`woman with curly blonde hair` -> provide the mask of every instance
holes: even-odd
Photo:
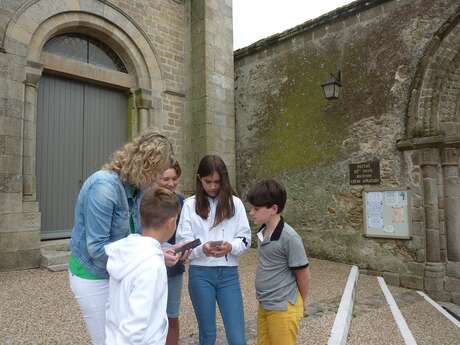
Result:
[[[70,286],[81,309],[93,345],[105,344],[105,307],[108,296],[109,276],[106,269],[107,259],[104,246],[110,243],[126,237],[131,233],[137,233],[141,232],[139,214],[140,201],[144,189],[156,183],[163,171],[175,163],[172,146],[166,137],[154,132],[149,132],[135,139],[113,154],[112,161],[104,165],[102,169],[89,176],[81,188],[75,208],[75,219],[71,237],[71,255],[69,259],[69,272]],[[168,267],[176,264],[178,259],[170,248],[165,253],[165,260]]]

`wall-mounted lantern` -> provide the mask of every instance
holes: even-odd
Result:
[[[330,79],[325,82],[321,84],[321,86],[323,90],[325,98],[328,100],[338,99],[341,87],[341,71],[339,70],[338,69],[337,76],[332,75],[331,73],[331,79]]]

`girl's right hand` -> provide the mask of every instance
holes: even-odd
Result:
[[[203,244],[202,248],[203,252],[207,257],[214,256],[214,249],[210,246],[209,242],[207,242]]]

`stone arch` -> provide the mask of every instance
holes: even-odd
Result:
[[[110,3],[97,0],[91,0],[82,2],[73,0],[63,0],[58,2],[51,0],[35,0],[26,2],[8,24],[3,41],[4,50],[26,57],[28,65],[36,65],[40,63],[41,50],[46,41],[53,36],[58,34],[77,30],[84,33],[102,38],[118,51],[128,65],[131,73],[135,76],[138,88],[150,90],[158,94],[163,91],[162,79],[162,72],[152,44],[145,33],[139,28],[137,24],[122,11]]]
[[[135,120],[136,124],[131,134],[136,135],[149,127],[150,118],[162,113],[161,106],[152,109],[153,101],[161,103],[161,95],[164,90],[162,72],[154,48],[148,37],[136,23],[121,10],[108,2],[100,0],[64,0],[60,1],[48,0],[30,0],[25,3],[8,22],[3,40],[3,48],[7,53],[11,53],[23,59],[25,64],[24,115],[25,122],[22,136],[23,138],[21,152],[28,152],[22,158],[23,188],[23,202],[36,202],[36,193],[37,189],[35,171],[36,162],[35,151],[36,145],[37,87],[44,68],[43,59],[43,47],[48,40],[56,35],[74,32],[86,34],[106,43],[119,54],[126,66],[130,77],[133,82],[120,83],[116,81],[108,84],[128,89],[134,97],[137,114]],[[78,73],[71,74],[79,77]]]
[[[35,32],[30,42],[27,57],[27,63],[40,63],[41,59],[42,49],[45,43],[52,37],[60,34],[74,32],[83,33],[96,38],[101,41],[108,43],[109,46],[117,52],[125,63],[129,73],[133,75],[136,80],[136,85],[141,88],[148,89],[152,89],[151,80],[157,78],[150,78],[148,67],[144,57],[131,39],[126,34],[109,23],[104,19],[84,13],[73,12],[63,13],[50,18],[39,27]]]
[[[434,36],[429,44],[419,65],[413,82],[410,102],[408,110],[407,133],[407,138],[426,137],[460,138],[460,114],[458,114],[460,94],[460,7],[455,14],[448,20]]]
[[[411,95],[407,113],[406,138],[398,142],[398,149],[411,152],[413,164],[419,166],[421,174],[420,189],[422,200],[421,204],[424,215],[422,219],[426,247],[425,251],[424,288],[434,297],[443,300],[449,300],[449,291],[445,284],[450,279],[460,279],[460,235],[458,231],[460,224],[460,149],[460,6],[454,15],[449,18],[434,35],[429,43],[419,64],[411,88]]]

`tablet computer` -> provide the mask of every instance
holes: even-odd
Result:
[[[183,245],[181,247],[175,248],[175,253],[181,253],[187,250],[192,249],[200,245],[201,243],[200,239],[196,239]]]

